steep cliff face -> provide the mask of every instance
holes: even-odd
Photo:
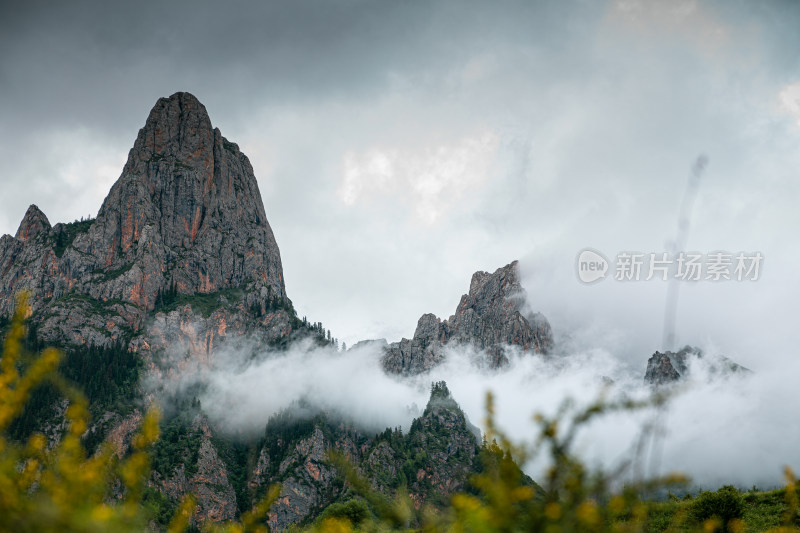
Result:
[[[686,346],[677,352],[656,352],[649,358],[644,378],[645,383],[654,386],[661,386],[681,381],[689,377],[692,359],[703,362],[710,375],[718,375],[722,376],[734,373],[750,373],[751,371],[723,356],[719,356],[715,358],[709,358],[698,347]]]
[[[419,320],[413,338],[390,344],[385,351],[383,366],[389,372],[399,374],[418,374],[428,370],[440,362],[444,356],[443,347],[449,343],[469,345],[486,352],[489,356],[491,365],[496,366],[507,362],[503,350],[503,345],[515,345],[526,351],[541,353],[548,351],[553,345],[552,331],[546,318],[539,313],[527,313],[525,307],[525,292],[520,283],[518,263],[514,261],[491,274],[480,271],[473,275],[468,294],[463,295],[454,315],[443,321],[432,314],[425,314]]]
[[[167,279],[176,282],[179,294],[211,293],[228,287],[245,287],[266,297],[268,288],[277,296],[285,296],[282,268],[278,247],[268,223],[253,170],[248,159],[212,125],[204,106],[190,93],[177,93],[169,98],[159,99],[139,133],[119,180],[113,186],[88,234],[72,245],[96,257],[104,269],[117,269],[132,264],[140,266],[142,271],[139,287],[128,295],[123,287],[108,286],[97,295],[106,298],[128,298],[140,305],[151,308],[157,291]]]
[[[13,306],[14,294],[23,289],[30,291],[40,334],[48,341],[76,344],[108,344],[120,338],[129,339],[141,331],[148,313],[154,310],[159,294],[174,288],[178,295],[221,295],[226,289],[242,289],[240,309],[269,308],[270,302],[286,300],[279,248],[269,226],[251,164],[235,143],[228,142],[212,125],[205,108],[192,94],[182,92],[158,100],[137,137],[124,168],[94,220],[52,226],[36,205],[29,208],[14,238],[7,235],[0,238],[0,314],[7,314]]]
[[[28,290],[33,308],[30,320],[41,340],[91,357],[88,346],[125,346],[144,362],[150,387],[144,404],[152,402],[152,385],[169,383],[189,364],[206,364],[230,337],[249,338],[255,346],[284,343],[305,326],[296,317],[286,294],[279,250],[268,221],[249,159],[213,127],[204,106],[188,92],[158,99],[137,137],[123,169],[94,219],[53,225],[35,204],[29,207],[15,235],[0,237],[0,315],[9,314],[18,291]],[[186,492],[194,493],[199,504],[197,520],[220,521],[236,517],[238,500],[229,477],[230,470],[217,447],[224,440],[201,416],[191,429],[192,439],[173,431],[175,441],[165,440],[168,461],[162,456],[152,485],[175,503]],[[108,404],[91,406],[95,419],[85,437],[86,444],[109,440],[122,455],[142,418],[139,410],[129,411],[141,402],[143,391],[132,384],[111,411]],[[52,443],[60,439],[65,403],[57,401],[37,429],[46,429]],[[101,361],[93,366],[107,372],[113,361]]]
[[[48,232],[51,228],[51,224],[43,212],[35,205],[30,205],[23,218],[15,235],[15,239],[23,242],[27,242],[34,238],[39,234],[43,232]]]

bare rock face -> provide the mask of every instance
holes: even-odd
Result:
[[[120,176],[111,189],[95,219],[52,225],[38,206],[29,207],[15,235],[0,237],[0,316],[11,313],[17,292],[28,291],[33,312],[28,325],[35,327],[39,340],[66,347],[107,346],[120,341],[141,357],[147,370],[148,391],[137,391],[145,405],[154,398],[157,383],[169,385],[184,369],[209,363],[223,343],[238,342],[255,346],[283,344],[306,326],[299,321],[286,294],[279,250],[268,221],[249,159],[213,127],[205,108],[192,94],[178,93],[157,101],[137,137]],[[230,450],[223,444],[225,435],[213,433],[205,420],[200,418],[185,434],[172,433],[183,448],[152,477],[151,483],[174,503],[191,491],[198,501],[197,523],[225,521],[237,517],[236,477],[229,468]],[[90,427],[86,437],[111,442],[119,455],[124,455],[143,416],[137,408],[131,413],[107,411]],[[315,479],[315,465],[323,460],[317,445],[303,458],[311,470],[293,472],[295,480]],[[62,433],[66,404],[59,404],[53,418],[51,442]],[[264,456],[252,481],[257,487],[268,478],[269,455]]]
[[[490,357],[493,367],[507,362],[503,350],[503,345],[513,345],[534,353],[546,353],[553,345],[552,331],[546,318],[538,313],[528,314],[525,309],[525,293],[519,281],[518,263],[515,261],[493,273],[477,272],[472,277],[469,294],[463,295],[454,315],[443,321],[432,314],[425,314],[420,318],[413,338],[390,344],[385,351],[383,366],[389,372],[399,374],[418,374],[429,370],[444,358],[443,346],[449,343],[468,345],[486,352]]]
[[[258,318],[253,316],[241,306],[241,301],[231,301],[223,297],[223,301],[207,316],[195,310],[188,304],[182,305],[171,311],[157,314],[148,322],[146,332],[133,338],[130,344],[131,349],[140,354],[145,361],[152,361],[157,354],[167,356],[162,358],[168,365],[166,370],[176,374],[181,372],[183,363],[196,362],[210,364],[216,350],[231,339],[254,346],[262,346],[276,343],[288,337],[293,332],[292,319],[285,310],[278,310]]]
[[[710,359],[698,348],[687,345],[677,352],[666,351],[662,353],[657,351],[649,358],[644,380],[646,384],[654,386],[662,386],[682,381],[689,376],[691,367],[690,362],[692,358],[701,359],[707,366],[710,375],[728,375],[732,373],[750,373],[751,371],[723,356]]]
[[[672,383],[680,380],[687,372],[686,357],[689,353],[682,350],[676,353],[670,352],[656,352],[649,358],[644,379],[646,383],[653,385],[662,385],[668,383]]]
[[[141,331],[160,294],[174,287],[179,295],[216,294],[231,288],[242,289],[241,309],[246,310],[286,296],[279,250],[267,219],[251,164],[235,143],[228,142],[212,125],[205,108],[192,94],[180,92],[157,101],[137,137],[121,175],[102,204],[96,219],[52,226],[36,205],[28,209],[14,238],[5,234],[0,240],[0,314],[8,314],[14,305],[14,295],[21,290],[29,291],[40,336],[50,342],[106,345]]]
[[[31,205],[26,212],[15,235],[15,239],[25,242],[35,237],[40,233],[49,231],[51,228],[49,221],[42,211],[35,205]]]
[[[86,251],[101,260],[103,269],[114,269],[137,263],[142,271],[140,292],[131,295],[139,305],[151,306],[161,278],[176,282],[180,294],[211,293],[227,287],[247,287],[250,291],[270,288],[277,296],[285,296],[280,253],[267,219],[250,162],[234,143],[227,141],[211,123],[204,106],[190,93],[177,93],[169,98],[161,98],[153,108],[131,151],[121,176],[104,202],[83,246]],[[117,293],[120,288],[108,287],[107,297],[126,297],[125,292]]]
[[[255,468],[250,472],[248,486],[253,494],[263,493],[267,487],[275,483],[282,484],[279,496],[270,508],[266,521],[270,531],[285,531],[295,525],[314,519],[324,508],[346,496],[348,491],[340,474],[326,456],[332,449],[345,454],[355,465],[361,460],[361,447],[357,443],[367,439],[354,428],[344,423],[334,423],[320,415],[316,417],[316,422],[300,433],[286,433],[273,442],[275,455],[271,455],[266,446],[260,450]],[[276,435],[270,435],[268,428],[267,437],[268,441]],[[307,423],[300,420],[299,425]]]

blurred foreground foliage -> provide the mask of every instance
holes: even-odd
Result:
[[[92,457],[88,457],[80,439],[88,425],[88,403],[83,395],[57,374],[56,370],[63,356],[62,352],[45,348],[37,358],[31,358],[22,347],[25,334],[24,318],[29,310],[24,295],[19,301],[9,329],[6,334],[0,370],[0,508],[0,527],[5,531],[120,531],[145,528],[147,521],[139,504],[145,480],[150,472],[147,448],[158,438],[158,411],[151,411],[145,416],[140,430],[133,440],[133,452],[123,460],[119,459],[110,445],[104,444]],[[8,438],[9,425],[22,413],[34,389],[46,382],[57,389],[70,401],[65,416],[69,429],[52,448],[43,434],[35,433],[21,443]]]
[[[394,531],[503,532],[531,531],[552,533],[589,532],[743,532],[747,531],[800,532],[795,476],[786,470],[786,488],[775,491],[742,493],[732,486],[682,499],[672,496],[662,501],[650,501],[641,496],[686,483],[680,476],[627,484],[617,491],[611,482],[614,477],[588,471],[570,449],[578,429],[603,413],[641,408],[644,404],[628,401],[613,404],[600,401],[569,417],[569,403],[552,418],[535,416],[540,437],[530,446],[515,444],[495,426],[492,395],[487,396],[487,433],[480,451],[481,471],[472,478],[472,490],[454,495],[446,508],[415,507],[401,484],[394,499],[380,493],[341,454],[331,453],[328,459],[341,471],[358,497],[348,502],[338,502],[326,508],[314,522],[301,531],[364,532]],[[153,446],[159,438],[159,411],[148,410],[129,452],[122,457],[108,443],[104,443],[89,457],[80,439],[88,427],[89,412],[86,397],[56,372],[63,353],[47,348],[36,357],[24,352],[25,318],[29,308],[22,296],[7,332],[0,367],[0,531],[29,532],[81,531],[92,532],[119,532],[157,530],[164,517],[153,516],[153,488],[146,485],[150,477]],[[70,403],[65,415],[68,427],[58,442],[50,443],[38,432],[21,442],[9,437],[9,427],[22,412],[34,389],[44,383],[56,388]],[[221,532],[268,531],[265,518],[281,487],[272,486],[263,500],[233,523],[201,525],[204,531]],[[197,529],[192,520],[195,501],[188,495],[177,507],[167,529],[170,533]],[[550,466],[541,486],[531,485],[518,466],[543,453],[549,454]]]
[[[87,398],[56,372],[64,353],[48,347],[37,358],[26,352],[23,341],[26,335],[25,318],[29,309],[24,295],[19,298],[12,321],[6,333],[0,368],[0,532],[111,532],[146,531],[155,525],[150,506],[145,504],[146,484],[151,472],[150,451],[159,436],[159,411],[153,408],[145,414],[139,431],[132,439],[130,452],[121,458],[109,443],[104,443],[89,457],[80,439],[88,427],[89,412]],[[40,433],[34,433],[21,442],[9,437],[9,430],[13,422],[23,411],[35,388],[44,385],[55,387],[70,403],[65,413],[67,430],[56,443],[51,443]],[[222,532],[267,531],[261,520],[278,493],[274,486],[265,499],[236,523],[212,525],[212,530]],[[190,495],[180,503],[168,527],[170,533],[188,530],[195,505]]]

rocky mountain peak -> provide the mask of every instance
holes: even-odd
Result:
[[[440,362],[444,356],[443,347],[449,343],[468,345],[486,352],[490,359],[490,365],[497,366],[505,363],[504,346],[513,345],[530,352],[541,353],[548,351],[554,345],[550,324],[542,314],[529,312],[526,305],[526,294],[520,283],[518,262],[514,261],[492,273],[478,271],[471,278],[469,293],[462,296],[454,315],[443,321],[432,314],[425,314],[419,320],[413,338],[391,344],[386,348],[383,363],[386,371],[403,374],[417,374],[428,370]]]
[[[49,340],[81,344],[104,344],[139,331],[148,313],[153,311],[161,294],[168,292],[174,296],[215,295],[210,300],[231,303],[230,294],[223,298],[224,291],[236,291],[237,306],[251,314],[254,309],[265,310],[287,305],[280,253],[270,227],[250,160],[212,125],[205,107],[191,93],[179,92],[156,101],[134,143],[122,172],[101,206],[96,219],[51,226],[37,207],[31,205],[15,238],[0,239],[0,313],[8,313],[14,294],[23,288],[31,291],[35,315],[46,319],[39,331]],[[286,332],[285,319],[277,329]],[[46,233],[47,239],[32,238]]]
[[[143,256],[152,258],[145,267],[145,275],[150,274],[151,285],[145,289],[148,303],[160,286],[175,281],[180,294],[209,293],[225,288],[247,286],[285,297],[285,291],[279,250],[268,222],[252,167],[247,157],[212,126],[205,108],[192,94],[180,92],[157,101],[140,131],[121,175],[101,207],[93,233],[91,251],[101,257],[105,267],[119,266],[133,262]]]
[[[692,360],[702,361],[710,375],[728,375],[734,373],[751,373],[752,371],[738,364],[723,356],[709,357],[699,348],[687,345],[677,352],[668,351],[662,352],[656,351],[648,360],[644,381],[651,386],[661,386],[685,380],[689,377],[692,366]]]
[[[32,204],[28,208],[23,218],[15,235],[15,238],[22,241],[27,241],[34,238],[40,233],[49,231],[51,227],[50,223],[45,215],[36,205]]]
[[[472,277],[468,297],[476,299],[486,294],[506,297],[517,294],[523,291],[519,278],[519,268],[518,261],[514,260],[509,264],[497,270],[494,275],[484,271],[475,272]]]
[[[178,92],[167,98],[159,98],[149,114],[144,127],[140,131],[136,143],[139,149],[151,156],[178,157],[185,162],[190,162],[213,154],[213,146],[214,134],[209,116],[204,105],[193,95],[187,92]]]

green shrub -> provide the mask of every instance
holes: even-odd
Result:
[[[192,429],[189,422],[177,416],[163,425],[161,437],[154,445],[151,452],[152,469],[164,478],[168,478],[172,476],[175,470],[180,464],[184,465],[186,478],[190,479],[196,472],[198,455],[201,443],[201,430]]]
[[[727,531],[730,523],[734,520],[741,519],[744,514],[744,499],[738,489],[730,485],[725,485],[715,492],[707,491],[701,492],[692,504],[691,513],[692,517],[700,522],[704,522],[710,519],[718,519],[721,523],[723,530]]]
[[[369,517],[371,513],[365,501],[359,499],[355,499],[344,503],[335,503],[328,506],[320,515],[318,521],[321,523],[328,519],[346,519],[354,526],[358,526]]]

